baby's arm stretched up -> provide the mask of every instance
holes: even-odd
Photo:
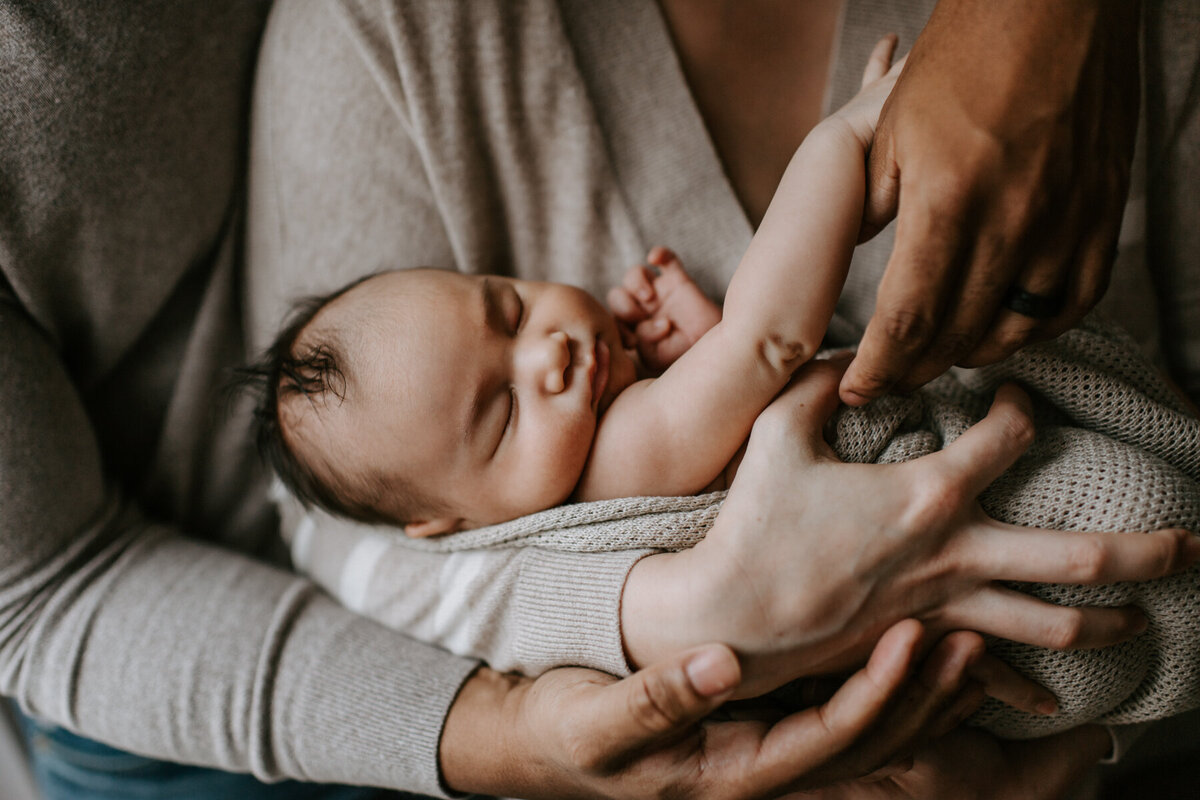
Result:
[[[794,371],[816,353],[835,307],[860,229],[866,185],[865,158],[878,115],[902,64],[887,71],[895,41],[890,37],[877,46],[866,72],[864,89],[843,108],[814,128],[794,155],[759,228],[736,271],[726,296],[723,318],[658,378],[637,383],[620,393],[600,422],[589,460],[574,496],[578,501],[642,494],[681,495],[699,492],[719,474],[745,440],[755,419],[788,381]]]

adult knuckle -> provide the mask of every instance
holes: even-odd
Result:
[[[972,201],[975,189],[974,171],[971,167],[964,165],[960,167],[951,167],[942,169],[934,175],[928,177],[926,184],[929,205],[943,214],[947,213],[957,215],[963,214]]]
[[[1006,408],[1000,419],[1003,432],[1006,438],[1025,448],[1032,444],[1036,434],[1035,425],[1032,419],[1025,413],[1015,408]]]
[[[1154,537],[1156,551],[1154,555],[1153,563],[1158,574],[1165,574],[1186,561],[1188,541],[1193,535],[1183,530],[1173,530]]]
[[[1038,325],[1035,319],[1002,326],[995,331],[992,337],[996,347],[1006,355],[1014,352],[1032,340],[1037,330]]]
[[[680,703],[673,690],[661,681],[644,681],[639,684],[637,690],[628,694],[628,709],[630,716],[645,730],[652,733],[660,733],[671,730],[679,716]]]
[[[596,738],[575,733],[569,733],[563,741],[564,753],[569,764],[578,771],[588,774],[599,774],[607,772],[612,756],[604,749]]]
[[[1068,558],[1069,568],[1076,581],[1082,583],[1095,583],[1101,581],[1105,577],[1112,562],[1112,553],[1109,547],[1103,542],[1095,538],[1084,538],[1074,543]]]
[[[948,366],[956,362],[971,351],[977,338],[976,332],[964,330],[948,330],[939,334],[929,347],[924,355],[924,360],[940,366]]]
[[[887,311],[882,319],[884,336],[907,350],[914,350],[926,344],[931,338],[935,328],[935,321],[928,311],[903,308]]]
[[[1060,611],[1048,631],[1048,644],[1052,649],[1065,650],[1076,647],[1080,642],[1084,633],[1086,620],[1082,611],[1076,608],[1068,608]]]
[[[953,476],[942,472],[933,472],[917,483],[910,495],[911,502],[907,516],[910,526],[917,530],[924,530],[939,524],[943,525],[968,499],[966,490]]]

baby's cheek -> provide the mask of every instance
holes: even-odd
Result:
[[[563,429],[556,431],[556,435],[546,437],[538,456],[540,478],[537,504],[539,510],[553,507],[567,501],[581,478],[590,451],[595,428],[594,422],[590,420],[579,420]]]

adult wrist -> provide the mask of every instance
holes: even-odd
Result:
[[[519,707],[533,680],[510,673],[501,673],[486,667],[480,667],[467,678],[450,708],[445,721],[439,746],[439,763],[444,784],[453,792],[502,796],[516,794],[520,787],[530,785],[522,776],[522,771],[529,765],[528,753],[522,753],[518,744],[521,734],[517,721]]]

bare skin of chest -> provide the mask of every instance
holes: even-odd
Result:
[[[805,136],[820,119],[842,0],[662,0],[662,7],[692,93],[732,185],[752,225],[758,226],[790,158]]]

